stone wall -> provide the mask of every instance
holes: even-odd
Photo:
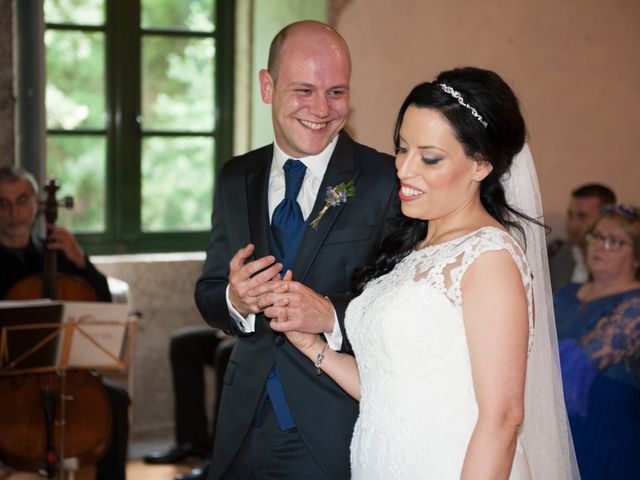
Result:
[[[97,257],[93,259],[98,269],[106,275],[120,279],[128,283],[130,291],[130,302],[132,309],[139,311],[142,315],[137,323],[137,331],[128,381],[133,402],[131,433],[132,440],[143,438],[163,438],[173,431],[173,401],[169,359],[169,338],[172,331],[183,326],[203,323],[193,300],[194,285],[201,271],[202,261],[201,254],[180,255],[137,255],[114,257]],[[114,380],[123,380],[116,375]]]

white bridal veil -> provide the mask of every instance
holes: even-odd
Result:
[[[544,228],[529,222],[515,219],[524,228],[526,243],[518,232],[510,232],[520,239],[526,250],[526,255],[533,277],[533,287],[535,314],[534,338],[527,365],[525,396],[525,415],[521,433],[521,440],[530,466],[532,480],[580,479],[564,403],[554,315]],[[543,222],[543,214],[536,171],[529,147],[525,144],[524,148],[514,159],[511,169],[502,179],[508,204],[528,216]]]

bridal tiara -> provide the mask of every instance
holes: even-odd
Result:
[[[451,87],[443,83],[439,84],[443,91],[447,93],[457,100],[459,104],[470,110],[471,114],[486,128],[488,124],[477,111],[474,107],[465,102],[461,94],[457,91]]]

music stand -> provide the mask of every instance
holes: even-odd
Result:
[[[28,373],[57,372],[62,378],[59,400],[60,410],[60,424],[64,425],[66,420],[65,405],[69,399],[66,394],[64,377],[67,370],[121,370],[127,368],[132,351],[135,334],[135,316],[128,315],[128,304],[88,302],[25,301],[21,302],[0,302],[0,377]],[[64,458],[64,428],[60,428],[58,464],[62,473],[69,470],[71,478],[79,463],[77,458]],[[53,411],[48,411],[43,399],[48,437],[48,456],[55,455],[52,437],[53,425]],[[47,470],[51,479],[52,475],[47,462]]]
[[[59,345],[64,333],[63,312],[63,306],[60,302],[42,301],[30,301],[0,302],[0,375],[28,373],[37,373],[52,372],[57,370],[56,361],[58,355]]]
[[[135,318],[128,314],[128,304],[122,304],[87,302],[65,302],[65,307],[64,311],[66,331],[61,347],[59,358],[59,367],[64,370],[74,369],[121,370],[127,368],[132,352],[133,338],[135,334]]]

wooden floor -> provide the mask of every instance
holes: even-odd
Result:
[[[193,466],[183,465],[148,465],[140,460],[128,462],[127,467],[127,480],[173,480],[176,474],[190,471]]]
[[[173,480],[176,474],[190,471],[193,465],[147,465],[141,460],[127,462],[127,480]],[[15,472],[4,476],[0,471],[0,480],[42,480],[44,477],[31,473]],[[87,468],[79,471],[75,475],[75,480],[90,480],[94,478],[95,472],[93,468]]]

